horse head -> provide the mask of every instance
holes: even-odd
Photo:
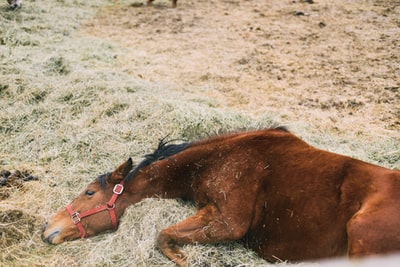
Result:
[[[47,242],[53,244],[59,244],[65,241],[93,236],[101,232],[117,228],[117,221],[122,215],[127,205],[124,203],[122,194],[124,189],[123,180],[129,173],[133,169],[132,160],[130,158],[122,164],[114,171],[100,176],[91,183],[69,204],[49,219],[42,229],[42,239]]]

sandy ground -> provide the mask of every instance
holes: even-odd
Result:
[[[400,8],[398,0],[392,1],[296,1],[231,0],[227,1],[205,0],[180,0],[175,10],[168,1],[155,1],[152,7],[145,6],[143,2],[121,1],[100,10],[95,18],[87,22],[83,29],[86,33],[117,42],[127,48],[125,56],[119,60],[127,72],[137,77],[155,82],[171,83],[178,90],[208,97],[212,106],[232,108],[256,115],[268,112],[280,117],[283,122],[301,120],[315,125],[326,124],[332,132],[353,131],[361,135],[370,131],[383,136],[398,136],[400,125]]]

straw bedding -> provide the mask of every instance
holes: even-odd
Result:
[[[159,230],[196,212],[192,204],[176,200],[149,199],[128,208],[116,232],[54,246],[46,245],[40,238],[41,226],[51,214],[62,208],[98,175],[112,170],[130,156],[137,162],[156,147],[160,139],[168,136],[172,139],[193,140],[211,135],[243,129],[266,128],[284,124],[312,145],[392,168],[400,168],[399,110],[398,57],[394,34],[398,33],[400,11],[393,1],[353,1],[349,7],[347,1],[335,1],[335,5],[322,0],[313,4],[301,1],[281,1],[277,6],[259,1],[179,1],[177,10],[166,8],[171,4],[161,0],[150,10],[129,1],[25,0],[22,10],[9,11],[6,1],[0,4],[0,170],[20,170],[20,176],[16,175],[0,188],[0,266],[174,266],[155,248],[155,238]],[[239,243],[184,246],[192,266],[247,266],[270,265]],[[316,47],[297,45],[295,39],[302,36],[320,48],[328,48],[341,57],[336,61],[327,59],[323,68],[315,64]],[[306,35],[308,31],[316,32],[337,22],[344,13],[347,24],[331,29],[332,38]],[[365,70],[365,64],[359,54],[363,45],[368,45],[369,69],[360,76],[357,68]],[[356,37],[375,36],[378,32],[370,25],[379,21],[380,39],[360,43]],[[303,60],[300,76],[291,68]],[[214,49],[202,50],[208,36]],[[325,15],[318,18],[326,24],[315,24],[315,14]],[[190,54],[178,52],[177,47],[189,48]],[[191,46],[196,37],[202,37],[197,46]],[[383,53],[381,49],[387,49],[385,58],[373,53]],[[293,15],[294,9],[304,12],[302,16]],[[215,12],[225,15],[218,21]],[[251,42],[251,51],[242,51]],[[222,53],[200,55],[206,51]],[[321,85],[323,90],[315,90],[315,84]],[[201,26],[222,31],[207,31]],[[164,27],[169,23],[175,23],[173,28]],[[348,43],[347,50],[338,43]],[[291,27],[285,36],[281,31]],[[254,21],[246,21],[250,14]],[[364,27],[364,34],[357,27]],[[303,59],[303,53],[311,56]]]

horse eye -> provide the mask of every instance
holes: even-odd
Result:
[[[88,190],[86,192],[85,190],[85,195],[88,196],[92,196],[96,193],[94,191]]]

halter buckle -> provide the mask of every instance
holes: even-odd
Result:
[[[81,220],[80,216],[78,215],[81,215],[77,212],[75,212],[71,215],[71,219],[74,224],[78,224]]]
[[[124,189],[124,186],[121,184],[116,184],[113,189],[113,193],[117,195],[123,194],[122,193]]]

